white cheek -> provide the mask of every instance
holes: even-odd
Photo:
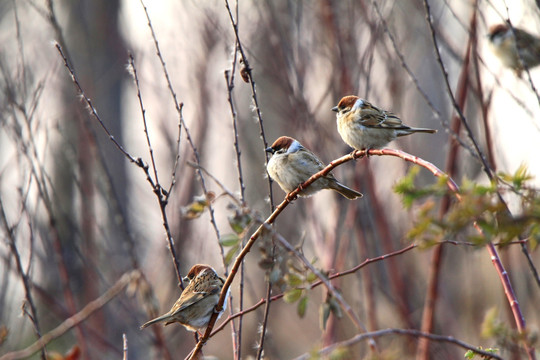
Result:
[[[354,111],[364,106],[364,102],[363,99],[358,99],[355,103],[351,110],[352,111]]]
[[[292,143],[289,147],[287,151],[288,154],[293,153],[299,151],[301,148],[301,144],[297,141],[296,140],[292,142]]]

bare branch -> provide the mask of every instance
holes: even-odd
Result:
[[[329,355],[335,350],[339,348],[348,348],[356,344],[361,341],[372,338],[396,334],[400,335],[409,336],[420,338],[427,338],[433,341],[450,343],[460,347],[471,351],[488,359],[495,359],[502,360],[503,358],[489,351],[482,350],[475,346],[454,338],[455,337],[431,334],[412,329],[383,329],[385,330],[380,330],[356,335],[348,340],[336,343],[318,351],[317,354],[321,356]],[[311,352],[295,358],[295,360],[307,360],[313,358],[313,353]]]

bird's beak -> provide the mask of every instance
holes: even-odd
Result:
[[[185,282],[189,283],[189,278],[186,276],[182,278],[183,282]]]
[[[337,106],[336,106],[331,109],[331,110],[335,112],[338,112],[339,110]]]
[[[271,147],[269,147],[265,149],[265,151],[273,154],[275,152],[273,148]]]

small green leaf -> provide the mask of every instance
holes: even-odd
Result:
[[[317,280],[318,278],[314,273],[310,272],[310,274],[309,272],[306,278],[307,281],[311,283]]]
[[[180,208],[183,219],[191,220],[200,217],[205,210],[212,202],[215,198],[215,194],[211,191],[206,194],[207,195],[203,194],[198,196],[193,197],[193,202],[184,207]]]
[[[225,264],[229,266],[232,261],[239,249],[239,245],[238,244],[236,245],[231,247],[228,251],[225,256]]]
[[[238,236],[235,234],[225,234],[220,238],[219,242],[222,246],[227,247],[238,245],[240,240]]]
[[[236,234],[240,234],[248,227],[251,222],[251,218],[250,216],[246,214],[242,214],[237,212],[234,216],[230,216],[228,219],[230,225],[232,229]]]
[[[476,353],[471,350],[469,350],[465,353],[464,357],[467,359],[472,359],[474,358]]]
[[[303,296],[298,303],[297,308],[297,312],[300,318],[303,318],[305,315],[307,308],[309,298],[307,296]]]
[[[297,274],[289,273],[287,276],[287,282],[292,288],[300,286],[303,282],[302,278],[298,275]]]
[[[336,360],[351,359],[351,353],[350,353],[348,348],[344,346],[339,346],[333,350],[329,355],[329,360]]]
[[[287,291],[286,291],[284,295],[284,301],[288,303],[293,303],[299,300],[302,295],[303,291],[302,289],[291,289]]]
[[[321,305],[319,309],[320,321],[320,326],[321,330],[325,331],[327,321],[329,317],[331,311],[330,309],[330,305],[326,302],[322,304]]]

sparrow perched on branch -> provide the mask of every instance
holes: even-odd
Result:
[[[194,332],[204,329],[208,324],[220,297],[220,293],[225,280],[217,275],[216,271],[208,265],[198,264],[191,268],[184,280],[189,282],[189,283],[173,306],[170,311],[165,314],[147,322],[140,327],[142,329],[159,322],[165,321],[165,325],[177,322],[181,324],[189,330]],[[222,307],[226,307],[227,296]]]
[[[357,150],[365,150],[382,148],[398,137],[412,134],[416,132],[435,133],[436,130],[424,128],[412,128],[402,123],[401,119],[391,112],[380,109],[365,100],[353,95],[349,95],[342,98],[337,106],[333,107],[332,111],[336,112],[338,132],[346,143]]]
[[[313,153],[304,147],[296,140],[290,137],[282,136],[275,141],[266,151],[273,154],[267,165],[267,170],[271,178],[277,182],[284,191],[288,193],[294,190],[313,175],[322,170],[325,166]],[[337,181],[333,174],[328,174],[318,179],[300,192],[299,196],[309,196],[323,189],[331,189],[336,191],[350,200],[364,196],[362,194],[345,186]]]
[[[498,24],[490,27],[488,37],[492,50],[499,58],[504,65],[514,70],[517,76],[520,76],[525,67],[531,68],[540,64],[540,38],[537,37],[523,30],[514,27],[513,32],[508,24]]]

